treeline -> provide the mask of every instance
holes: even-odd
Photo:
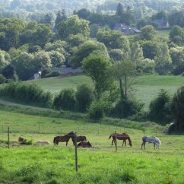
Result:
[[[41,71],[43,77],[57,75],[56,73],[52,74],[52,67],[59,67],[63,65],[71,67],[81,67],[84,59],[94,52],[104,53],[111,61],[125,60],[125,55],[130,55],[132,61],[136,63],[137,73],[153,73],[155,72],[161,74],[182,74],[184,69],[182,55],[184,42],[183,35],[183,28],[176,26],[171,29],[169,36],[169,40],[163,38],[156,31],[154,27],[149,24],[141,29],[141,33],[130,37],[123,34],[122,32],[114,30],[101,24],[97,24],[78,17],[79,14],[81,17],[81,10],[74,15],[67,17],[64,12],[59,12],[56,19],[54,28],[53,29],[49,23],[25,22],[19,19],[0,19],[0,64],[1,82],[18,79],[23,80],[31,79],[36,72]]]

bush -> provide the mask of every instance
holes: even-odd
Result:
[[[83,85],[78,86],[76,94],[77,108],[78,111],[83,112],[87,111],[87,110],[92,102],[93,98],[94,100],[94,96],[93,89],[91,87],[86,84],[81,84]]]
[[[125,118],[136,114],[141,111],[142,107],[143,109],[144,104],[139,102],[139,101],[134,100],[136,99],[131,99],[131,100],[128,98],[124,98],[117,102],[117,104],[115,106],[112,110],[111,114],[116,117],[121,118]]]
[[[99,120],[103,118],[105,114],[105,107],[103,102],[99,100],[95,100],[95,102],[94,100],[90,106],[89,111],[88,109],[88,114],[90,119],[98,121]]]
[[[6,78],[1,74],[0,75],[0,84],[2,84],[6,82]]]
[[[149,108],[149,117],[151,121],[153,121],[163,124],[165,124],[171,120],[171,116],[170,103],[170,98],[168,94],[165,90],[162,89],[159,93],[157,97],[152,101],[151,102]]]
[[[44,107],[50,107],[52,103],[52,96],[49,92],[45,92],[40,88],[37,86],[33,84],[14,83],[13,83],[10,83],[4,86],[5,87],[0,88],[0,96],[5,97],[7,97],[11,99],[19,101],[23,103],[33,104]]]
[[[75,91],[72,89],[66,89],[62,91],[58,94],[60,95],[55,96],[53,104],[53,107],[58,110],[62,109],[65,110],[71,110],[71,111],[75,110],[76,102],[75,95]]]

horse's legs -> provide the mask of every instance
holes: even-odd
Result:
[[[155,142],[154,144],[154,150],[155,148]]]
[[[112,146],[114,141],[112,138]]]
[[[66,141],[66,147],[68,145],[68,141]]]
[[[125,144],[126,147],[126,140],[124,140]]]
[[[122,146],[124,145],[124,141],[123,139]]]
[[[143,141],[141,145],[141,150],[142,148],[143,146],[145,150],[145,142]]]

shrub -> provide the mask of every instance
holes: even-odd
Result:
[[[93,89],[91,87],[86,84],[81,84],[83,85],[78,86],[76,94],[77,108],[77,110],[81,112],[85,112],[89,107],[92,102],[93,98],[94,100],[94,96]]]
[[[117,103],[113,109],[112,110],[112,115],[119,118],[125,118],[133,115],[136,114],[141,111],[142,107],[143,109],[144,104],[139,102],[134,99],[124,98],[117,102]]]
[[[1,74],[0,75],[0,84],[2,84],[6,82],[6,78]]]
[[[60,109],[67,110],[75,110],[76,102],[75,95],[75,91],[72,89],[66,89],[62,91],[58,94],[60,95],[55,96],[54,100],[53,105],[54,108],[60,110]]]
[[[151,102],[149,108],[149,116],[150,120],[158,122],[162,124],[164,124],[170,121],[171,120],[171,116],[169,115],[171,115],[170,104],[170,98],[167,92],[168,91],[166,91],[162,89],[159,93],[157,97],[152,101]]]
[[[34,84],[26,84],[20,83],[16,82],[18,83],[10,83],[1,88],[0,89],[0,96],[7,97],[11,99],[19,101],[23,103],[34,104],[40,106],[47,107],[51,106],[52,102],[52,96],[49,92],[45,92],[40,88]]]
[[[108,103],[105,102],[107,101],[104,101],[101,99],[97,100],[96,100],[92,102],[88,111],[88,114],[90,119],[98,121],[99,120],[103,118],[107,109],[108,109]]]

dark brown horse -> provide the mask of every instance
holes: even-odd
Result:
[[[76,146],[78,147],[87,148],[91,148],[92,146],[90,142],[88,141],[82,141]]]
[[[58,146],[59,142],[66,142],[66,146],[67,146],[70,139],[71,138],[75,136],[75,133],[73,132],[69,132],[69,133],[63,136],[58,136],[54,137],[53,142],[56,146],[57,144]]]
[[[109,140],[112,136],[112,146],[114,142],[116,145],[118,139],[119,140],[123,140],[122,146],[125,144],[126,147],[126,140],[128,140],[130,146],[132,146],[132,142],[128,134],[124,133],[120,134],[116,133],[114,133],[110,135],[109,138]]]
[[[72,139],[73,145],[75,145],[75,141],[77,142],[86,141],[87,141],[87,140],[86,136],[75,136],[77,137],[73,136],[72,135]],[[75,139],[76,139],[77,140],[75,140]]]

